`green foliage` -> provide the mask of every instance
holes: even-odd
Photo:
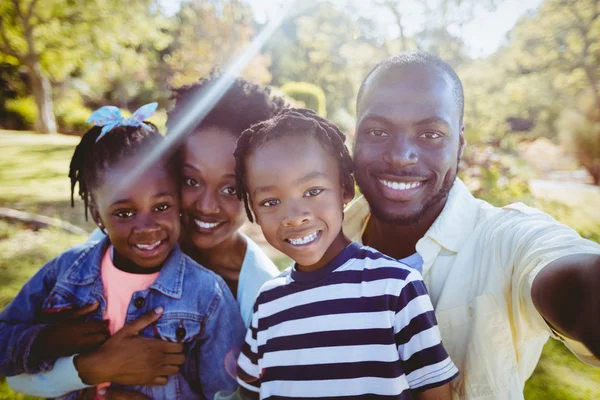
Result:
[[[7,112],[14,114],[22,125],[27,128],[32,128],[34,125],[38,117],[38,109],[35,101],[32,96],[30,96],[23,98],[7,99],[5,104],[5,108]]]
[[[74,96],[60,98],[55,104],[55,111],[61,132],[66,133],[73,133],[80,136],[88,130],[91,126],[86,122],[92,112],[91,109],[83,105],[79,96],[74,95]]]
[[[305,82],[287,82],[280,88],[286,95],[301,103],[305,107],[311,109],[324,118],[327,116],[326,103],[326,98],[325,94],[321,88],[313,84]]]

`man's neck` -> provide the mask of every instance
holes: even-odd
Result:
[[[371,215],[366,227],[362,238],[363,244],[367,245],[374,248],[382,253],[399,260],[410,256],[416,252],[416,247],[417,243],[426,233],[433,224],[443,209],[443,205],[439,209],[427,214],[417,222],[412,224],[404,224],[392,223],[378,219],[375,215]]]

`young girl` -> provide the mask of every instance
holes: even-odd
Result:
[[[79,191],[96,224],[109,236],[99,242],[89,243],[71,248],[45,265],[28,283],[0,315],[0,342],[5,344],[0,353],[0,374],[9,376],[25,372],[31,374],[49,369],[57,358],[88,351],[91,343],[102,342],[107,333],[104,324],[88,325],[78,340],[61,348],[44,346],[48,342],[57,343],[56,337],[65,329],[60,323],[39,324],[64,310],[98,304],[97,309],[88,318],[108,321],[108,332],[113,336],[101,347],[111,347],[110,342],[118,340],[124,324],[154,310],[163,315],[156,323],[141,330],[140,335],[165,340],[165,356],[153,361],[163,364],[164,376],[170,376],[165,386],[128,386],[127,364],[109,369],[97,364],[96,381],[86,383],[96,385],[105,382],[117,383],[122,388],[139,392],[151,398],[177,399],[204,396],[212,399],[219,391],[235,391],[235,381],[225,369],[225,361],[229,353],[240,347],[244,328],[236,303],[222,279],[185,256],[178,247],[180,228],[179,190],[177,175],[168,161],[160,160],[132,181],[128,178],[132,169],[158,145],[164,140],[154,125],[141,121],[156,109],[156,103],[143,107],[130,118],[126,120],[115,107],[103,107],[89,118],[97,125],[84,135],[73,156],[70,173],[72,188],[79,182]]]
[[[251,398],[338,398],[451,399],[449,383],[459,373],[442,345],[432,306],[419,271],[369,248],[351,242],[342,231],[343,207],[354,195],[351,158],[344,143],[344,136],[336,126],[308,110],[291,109],[244,132],[240,138],[235,154],[236,162],[237,194],[244,200],[249,218],[255,217],[269,243],[296,261],[294,266],[262,286],[254,308],[252,323],[238,361],[238,379],[244,396]]]

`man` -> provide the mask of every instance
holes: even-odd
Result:
[[[444,344],[462,375],[452,383],[454,397],[464,399],[521,399],[524,384],[533,371],[549,335],[562,340],[581,360],[598,365],[600,349],[600,245],[581,238],[575,232],[542,212],[519,203],[499,208],[474,198],[456,175],[460,158],[464,150],[463,93],[460,79],[449,65],[437,57],[421,52],[399,54],[378,64],[362,83],[357,102],[357,125],[354,152],[356,179],[363,196],[347,206],[344,231],[352,238],[398,259],[409,257],[422,257],[422,273],[434,305]]]

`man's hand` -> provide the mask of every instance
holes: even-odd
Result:
[[[131,323],[127,324],[95,351],[75,357],[75,366],[83,382],[92,385],[108,382],[126,385],[143,385],[147,386],[164,385],[168,383],[168,377],[179,373],[180,365],[184,364],[183,344],[165,342],[157,339],[147,338],[139,336],[139,332],[160,318],[163,312],[162,306],[154,311],[146,314]]]
[[[42,318],[47,322],[55,323],[41,331],[32,346],[31,353],[37,360],[52,359],[88,352],[97,348],[108,339],[109,335],[108,326],[108,321],[103,321],[95,320],[86,322],[81,319],[96,310],[99,305],[97,302],[75,310],[65,311]]]

